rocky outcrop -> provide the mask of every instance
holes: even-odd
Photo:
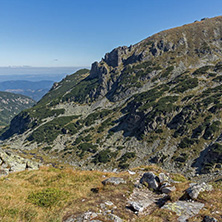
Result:
[[[193,183],[195,184],[190,184],[190,186],[186,191],[186,192],[190,198],[195,200],[196,198],[197,200],[198,196],[201,192],[208,191],[212,191],[213,189],[212,185],[209,185],[204,182],[199,184]]]
[[[138,215],[141,214],[145,214],[146,210],[153,205],[155,205],[155,203],[162,201],[163,203],[167,201],[168,199],[168,197],[163,194],[156,194],[149,190],[150,189],[142,188],[135,188],[129,198],[127,206],[131,209]]]
[[[30,160],[23,158],[18,155],[14,154],[10,151],[6,151],[0,150],[0,175],[8,175],[8,173],[12,172],[16,172],[26,170],[35,170],[39,168],[40,164]]]
[[[147,211],[151,206],[155,205],[162,206],[170,199],[168,194],[175,191],[176,187],[165,181],[170,181],[169,177],[163,173],[160,173],[157,177],[151,170],[150,172],[144,173],[142,177],[138,180],[140,184],[135,184],[135,187],[132,194],[130,196],[128,200],[128,207],[133,210],[136,214],[146,214],[150,211],[149,210]]]
[[[104,60],[108,65],[113,67],[114,68],[118,66],[120,66],[123,61],[125,56],[129,56],[127,55],[131,52],[132,48],[133,47],[128,48],[127,46],[122,46],[124,47],[119,47],[113,50],[109,53],[106,54]]]
[[[95,61],[92,65],[90,72],[90,74],[88,78],[92,79],[94,78],[98,78],[100,79],[105,77],[109,72],[109,70],[104,66],[106,65],[101,65],[100,63],[96,62]]]

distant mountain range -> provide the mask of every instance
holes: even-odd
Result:
[[[0,82],[0,91],[10,92],[23,95],[28,96],[34,100],[37,101],[41,99],[49,90],[52,86],[53,85],[53,81],[44,80],[36,82],[29,81],[23,80],[11,80],[13,81],[8,81]]]

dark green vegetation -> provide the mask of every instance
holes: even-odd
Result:
[[[84,158],[83,157],[85,153],[86,152],[95,153],[97,150],[97,146],[90,143],[81,143],[81,144],[77,146],[79,147],[77,147],[80,152],[77,152],[77,153],[80,158]]]
[[[32,141],[34,141],[38,143],[44,142],[51,143],[55,140],[58,135],[64,133],[74,134],[77,133],[78,126],[74,123],[71,122],[74,120],[79,117],[77,116],[69,116],[67,117],[59,117],[55,118],[51,121],[39,127],[35,130],[33,132],[27,139],[27,140]]]
[[[81,121],[81,123],[82,123],[86,126],[90,126],[95,123],[96,120],[100,120],[107,116],[108,115],[113,111],[109,110],[103,109],[105,110],[103,110],[99,112],[95,112],[87,116],[84,121]]]
[[[60,82],[59,83],[55,83],[53,87],[50,91],[50,92],[45,95],[38,104],[39,105],[44,105],[48,103],[52,106],[58,104],[62,99],[62,98],[67,91],[69,91],[77,85],[78,85],[78,83],[88,75],[89,71],[88,69],[83,69],[76,72],[75,75],[69,75]]]
[[[119,165],[118,165],[121,169],[125,169],[129,167],[129,163],[127,163],[127,161],[136,157],[136,156],[135,152],[127,152],[122,156],[121,157],[118,161],[119,161]]]
[[[0,126],[4,126],[9,124],[11,119],[20,112],[25,109],[32,107],[35,103],[35,101],[30,98],[26,96],[16,94],[12,93],[4,92],[0,92]]]
[[[198,79],[196,78],[190,78],[188,79],[184,79],[186,80],[182,81],[175,86],[172,90],[172,92],[177,93],[183,93],[189,89],[190,89],[194,88],[198,86]]]
[[[75,88],[73,89],[62,98],[62,102],[66,101],[68,102],[72,102],[72,101],[76,102],[83,103],[86,101],[91,102],[92,100],[89,95],[91,91],[97,87],[98,87],[98,79],[96,78],[92,79],[86,78],[86,79],[82,81],[78,84],[77,84]]]
[[[104,150],[103,150],[98,153],[93,157],[93,161],[92,162],[96,164],[101,163],[107,163],[111,161],[112,159],[113,158],[117,156],[117,153],[116,152],[112,152],[108,149]]]
[[[208,151],[205,156],[206,160],[203,164],[202,169],[201,167],[201,172],[204,173],[208,173],[212,171],[212,169],[217,169],[217,170],[221,168],[222,166],[222,144],[218,143],[214,143],[214,144],[210,146]]]
[[[30,144],[45,155],[52,156],[68,163],[83,165],[93,169],[95,164],[102,166],[117,167],[123,169],[140,164],[156,163],[167,168],[176,168],[192,175],[196,173],[216,171],[221,160],[221,150],[213,144],[221,144],[221,132],[222,88],[221,84],[222,78],[222,52],[221,48],[222,42],[222,17],[219,17],[198,22],[162,32],[150,37],[131,47],[120,47],[105,55],[101,62],[92,64],[92,70],[80,70],[74,74],[67,77],[59,83],[54,84],[53,88],[32,108],[24,111],[14,118],[9,128],[2,135],[2,139],[10,138],[15,134],[22,134],[23,146],[29,147]]]

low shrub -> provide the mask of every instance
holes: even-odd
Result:
[[[49,188],[36,192],[31,193],[27,198],[28,202],[32,203],[40,207],[51,207],[55,205],[61,200],[65,197],[66,197],[68,193],[57,189],[55,188]]]
[[[118,152],[112,152],[108,149],[104,150],[103,150],[99,152],[99,153],[94,156],[92,162],[96,164],[99,163],[106,163],[110,162],[111,158],[116,157],[117,153]]]

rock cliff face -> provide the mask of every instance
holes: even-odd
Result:
[[[222,89],[221,85],[222,77],[222,17],[216,17],[158,33],[130,47],[118,47],[109,53],[99,62],[93,63],[91,70],[82,70],[66,78],[51,89],[36,106],[20,114],[12,120],[10,128],[2,134],[2,140],[13,148],[18,148],[16,144],[20,144],[19,149],[36,150],[43,155],[47,155],[73,165],[89,168],[125,168],[142,164],[156,163],[175,171],[181,171],[191,175],[210,172],[221,173],[221,129]]]

